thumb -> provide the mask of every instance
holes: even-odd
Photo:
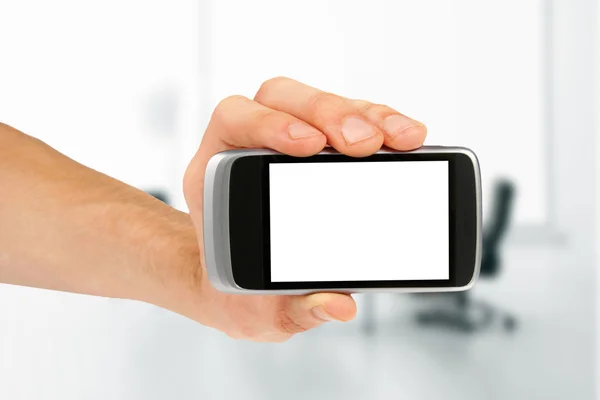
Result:
[[[293,333],[297,333],[314,328],[328,321],[342,321],[344,322],[352,320],[356,314],[356,304],[354,300],[350,295],[335,293],[318,293],[304,296],[293,296],[289,298],[286,311],[283,318],[282,325],[286,331]]]

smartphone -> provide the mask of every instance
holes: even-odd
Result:
[[[217,290],[232,293],[263,294],[303,294],[322,291],[353,292],[391,291],[400,292],[434,292],[467,290],[478,278],[481,256],[481,188],[479,164],[476,155],[468,148],[427,146],[414,151],[402,152],[383,150],[365,158],[352,158],[329,149],[311,157],[294,157],[267,150],[244,149],[221,152],[210,159],[205,173],[203,219],[205,261],[210,281]]]

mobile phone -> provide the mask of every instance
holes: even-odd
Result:
[[[221,152],[210,159],[205,172],[203,218],[205,263],[210,281],[218,290],[231,293],[264,294],[302,294],[322,291],[351,292],[389,291],[404,292],[460,291],[470,288],[478,277],[481,258],[481,188],[479,164],[476,155],[468,148],[427,146],[411,152],[383,150],[365,158],[353,158],[328,149],[311,157],[293,157],[268,150],[244,149]]]

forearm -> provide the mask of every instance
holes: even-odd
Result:
[[[187,300],[191,292],[199,288],[201,277],[197,242],[193,226],[187,214],[177,211],[143,192],[79,164],[39,141],[4,125],[0,125],[0,282],[103,296],[137,299],[173,309]]]

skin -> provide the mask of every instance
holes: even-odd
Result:
[[[190,211],[189,215],[172,208],[141,191],[77,163],[41,142],[7,125],[0,125],[0,282],[4,283],[147,302],[183,315],[221,331],[233,338],[257,341],[282,342],[296,334],[316,327],[327,321],[349,321],[356,315],[356,304],[349,294],[321,293],[304,296],[256,296],[224,294],[215,290],[206,277],[203,255],[202,220],[202,196],[204,172],[208,161],[215,153],[234,148],[268,148],[294,156],[303,157],[315,154],[327,146],[354,157],[368,156],[384,146],[399,150],[410,150],[420,147],[425,139],[426,129],[424,125],[386,106],[342,97],[316,89],[288,78],[278,77],[264,82],[253,100],[238,95],[226,98],[215,109],[198,151],[191,161],[184,177],[184,194]]]

